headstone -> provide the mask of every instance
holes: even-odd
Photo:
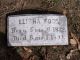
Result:
[[[50,45],[68,45],[68,35],[67,24],[67,20],[66,16],[62,15],[50,14],[24,14],[22,15],[12,15],[8,16],[7,21],[7,36],[8,46],[35,46]]]

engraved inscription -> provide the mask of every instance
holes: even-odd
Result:
[[[9,16],[8,19],[9,22],[8,27],[8,37],[10,46],[30,46],[28,45],[32,46],[30,45],[36,45],[34,46],[39,45],[64,45],[68,44],[68,40],[67,27],[67,19],[66,17],[62,15],[61,16],[46,14],[48,15],[32,15],[18,16]]]

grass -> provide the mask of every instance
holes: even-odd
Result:
[[[58,3],[59,0],[51,0],[55,3]]]

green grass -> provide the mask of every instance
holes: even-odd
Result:
[[[58,3],[59,0],[51,0],[55,3]]]

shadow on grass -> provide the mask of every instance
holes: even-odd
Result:
[[[1,32],[0,33],[0,60],[22,60],[20,55],[17,53],[16,49],[13,48],[15,47],[8,47],[7,45],[6,34],[5,34]]]
[[[53,11],[41,10],[30,9],[26,9],[24,10],[17,11],[10,13],[8,13],[7,16],[13,15],[17,15],[26,14],[55,14],[62,15],[64,13]]]

